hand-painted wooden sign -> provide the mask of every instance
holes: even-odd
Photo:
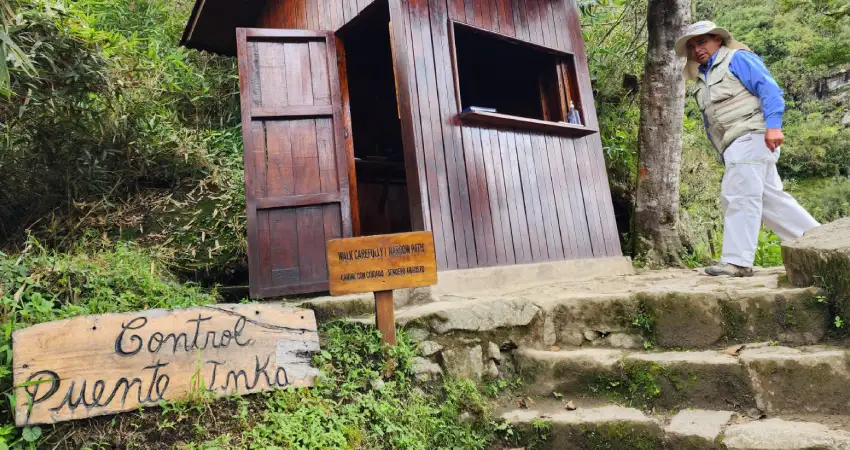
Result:
[[[437,281],[437,274],[433,235],[429,231],[404,233],[332,240],[328,241],[327,246],[331,294],[336,295],[371,292],[434,285]]]
[[[14,380],[16,388],[16,424],[20,426],[84,418],[155,405],[161,401],[184,398],[191,393],[207,390],[221,396],[236,392],[249,393],[291,386],[313,386],[317,370],[310,366],[311,354],[320,350],[315,316],[312,311],[276,305],[250,305],[219,305],[179,310],[151,310],[133,313],[88,316],[41,324],[17,331],[13,335]]]

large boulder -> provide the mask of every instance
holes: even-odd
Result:
[[[827,290],[842,290],[842,283],[850,285],[850,218],[844,218],[808,231],[803,237],[783,243],[782,248],[782,254],[789,281],[796,286],[803,287],[817,285]]]

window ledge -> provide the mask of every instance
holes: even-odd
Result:
[[[573,137],[583,137],[598,132],[598,130],[580,125],[558,122],[553,122],[496,113],[475,111],[470,111],[459,114],[459,118],[465,123],[495,127],[506,127],[524,130],[532,130]]]

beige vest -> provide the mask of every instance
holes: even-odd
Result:
[[[738,51],[722,46],[719,50],[711,67],[706,74],[701,73],[697,80],[697,88],[695,95],[699,107],[706,116],[708,123],[708,136],[718,151],[722,153],[736,139],[748,133],[765,133],[766,125],[759,98],[749,92],[741,82],[729,69],[733,54]]]

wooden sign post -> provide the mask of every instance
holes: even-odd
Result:
[[[331,240],[327,244],[327,252],[331,295],[340,295],[370,292],[374,292],[376,312],[376,324],[382,335],[383,341],[392,345],[396,345],[396,338],[393,299],[393,290],[397,289],[429,286],[437,283],[437,270],[433,234],[428,232],[403,233]]]
[[[160,401],[181,399],[196,392],[211,392],[218,396],[239,392],[243,394],[295,386],[313,386],[318,370],[310,366],[312,353],[319,351],[319,339],[313,311],[277,305],[221,305],[178,310],[151,310],[129,313],[86,316],[40,324],[16,331],[13,335],[13,347],[16,425],[22,426],[85,418],[157,405]]]

